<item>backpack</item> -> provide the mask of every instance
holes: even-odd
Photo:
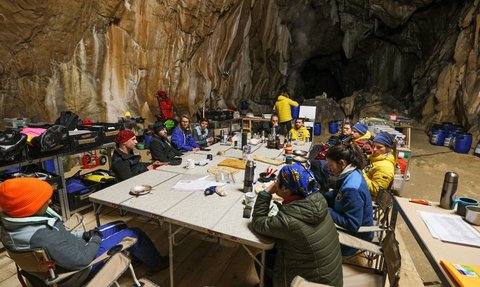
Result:
[[[76,114],[70,111],[62,111],[60,116],[55,122],[56,125],[61,125],[65,126],[68,130],[75,130],[77,126],[79,118],[80,117]]]
[[[171,100],[168,96],[166,92],[164,91],[158,90],[160,91],[157,91],[156,95],[160,110],[160,114],[156,115],[157,119],[157,120],[161,120],[163,121],[169,119],[173,119],[174,117],[173,104]]]
[[[11,130],[13,131],[8,131],[0,132],[0,160],[5,161],[11,161],[24,150],[27,142],[27,135],[21,133],[17,131]]]
[[[68,132],[66,127],[62,125],[54,125],[49,127],[46,131],[39,136],[32,138],[31,142],[32,146],[39,148],[42,151],[49,151],[59,149],[63,147],[67,140],[68,136]]]

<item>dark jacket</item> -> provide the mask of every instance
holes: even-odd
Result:
[[[176,149],[175,149],[166,138],[162,138],[158,136],[154,135],[151,140],[150,145],[150,150],[153,160],[157,160],[161,162],[165,162],[180,161],[181,163],[181,158],[175,158],[183,154]]]
[[[176,127],[172,133],[171,141],[173,146],[178,150],[181,152],[192,151],[194,147],[195,148],[199,148],[199,146],[195,141],[195,140],[190,133],[189,135],[186,131],[182,131],[179,127]]]
[[[259,133],[261,133],[261,131],[265,131],[265,136],[272,134],[273,130],[272,129],[272,123],[270,122],[262,122],[262,124],[258,130],[256,131]],[[286,133],[284,127],[285,126],[280,125],[278,126],[277,126],[275,130],[275,134],[280,135],[285,135]]]
[[[257,232],[275,239],[276,250],[273,280],[274,286],[289,286],[295,276],[299,275],[308,280],[313,282],[327,284],[333,286],[343,286],[342,269],[342,261],[338,236],[334,223],[328,211],[326,201],[319,192],[304,199],[300,199],[280,207],[278,213],[274,216],[268,216],[272,195],[265,191],[258,194],[253,214],[253,229]]]
[[[348,173],[341,175],[337,181],[338,190],[324,194],[328,202],[330,212],[334,222],[338,225],[346,229],[350,234],[366,240],[371,240],[374,234],[370,232],[360,233],[356,233],[361,226],[373,226],[373,216],[372,201],[369,189],[361,171],[357,169],[355,169]],[[355,254],[356,249],[344,246],[342,246],[342,255],[347,256]]]
[[[142,173],[148,171],[147,166],[149,165],[146,163],[140,162],[141,158],[139,155],[134,155],[133,153],[127,154],[117,149],[115,149],[113,153],[111,170],[115,173],[116,177],[119,182],[137,175]]]
[[[56,264],[56,272],[62,273],[83,268],[89,264],[95,257],[100,246],[101,240],[100,236],[93,236],[88,243],[81,238],[83,231],[77,234],[66,231],[59,215],[49,208],[46,214],[41,216],[34,216],[23,218],[10,218],[2,213],[1,237],[2,243],[9,249],[15,251],[27,251],[36,248],[41,248],[45,249],[50,257]],[[64,281],[60,286],[81,286],[91,269],[87,269],[78,273]],[[48,276],[43,273],[32,273],[43,280]]]

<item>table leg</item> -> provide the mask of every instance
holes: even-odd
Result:
[[[172,223],[169,222],[169,237],[168,235],[169,241],[169,264],[170,282],[170,286],[173,287],[174,287],[174,280],[173,273],[174,275],[173,262],[173,239],[174,235],[172,235]]]
[[[96,220],[97,227],[99,227],[101,225],[100,220],[100,215],[102,207],[103,206],[95,203],[93,203],[93,208]]]
[[[266,251],[264,250],[262,250],[261,260],[260,273],[260,282],[259,286],[262,287],[264,286],[265,267],[266,253]]]

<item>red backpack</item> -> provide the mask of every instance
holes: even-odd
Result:
[[[157,98],[160,110],[160,114],[156,114],[157,120],[161,120],[163,121],[169,119],[174,119],[173,103],[172,102],[165,91],[159,90],[156,93],[156,98]]]

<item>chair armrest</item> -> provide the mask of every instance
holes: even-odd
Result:
[[[64,222],[64,225],[67,231],[71,231],[77,229],[81,224],[83,228],[83,231],[86,231],[86,228],[85,228],[83,216],[78,213],[74,213],[69,219]]]
[[[119,278],[129,267],[130,263],[130,259],[125,254],[121,253],[116,253],[110,258],[100,270],[88,283],[85,287],[109,286]]]
[[[361,239],[346,233],[339,230],[337,230],[339,234],[339,239],[341,244],[351,247],[357,248],[357,249],[369,251],[376,254],[382,255],[383,253],[380,246],[377,245],[368,241]]]
[[[366,232],[374,232],[385,231],[386,229],[380,226],[376,225],[374,226],[361,226],[358,230],[357,232],[363,233]]]

